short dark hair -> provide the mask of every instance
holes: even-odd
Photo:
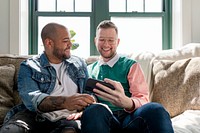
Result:
[[[56,23],[48,23],[48,24],[44,26],[41,32],[41,37],[44,44],[45,39],[49,38],[53,40],[54,40],[54,37],[58,34],[57,31],[58,28],[66,28],[66,27],[60,24]]]
[[[118,36],[118,29],[116,25],[112,22],[109,20],[103,20],[105,21],[101,21],[97,27],[96,29],[96,33],[97,35],[97,31],[101,28],[107,29],[108,28],[114,28]]]

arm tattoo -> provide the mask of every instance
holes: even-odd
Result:
[[[63,108],[62,104],[63,105],[65,101],[65,98],[60,96],[50,96],[46,97],[40,104],[39,107],[38,107],[40,111],[45,112],[49,112],[58,110],[63,109]]]

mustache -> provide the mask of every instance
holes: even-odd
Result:
[[[71,46],[67,46],[64,50],[72,49],[71,48]]]

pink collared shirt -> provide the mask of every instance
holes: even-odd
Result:
[[[149,102],[149,91],[147,83],[146,83],[144,75],[142,70],[140,64],[136,63],[134,63],[132,67],[131,67],[127,78],[128,78],[129,83],[130,87],[129,90],[132,95],[131,96],[132,99],[135,105],[135,109],[131,111],[135,111],[134,110]]]

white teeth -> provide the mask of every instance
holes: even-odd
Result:
[[[107,51],[111,49],[109,48],[103,48],[103,50]]]

